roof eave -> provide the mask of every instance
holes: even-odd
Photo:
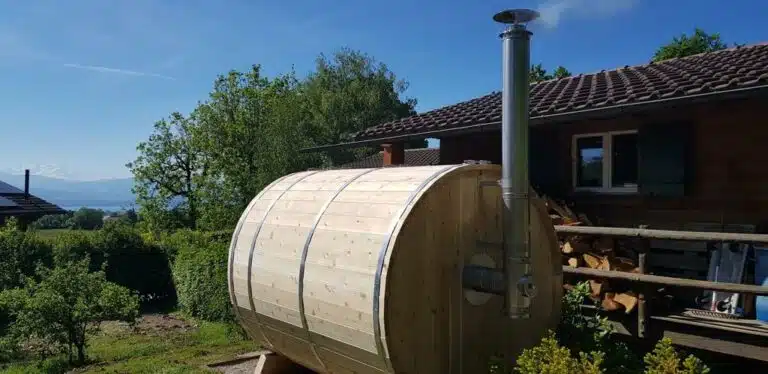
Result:
[[[753,87],[716,92],[712,92],[678,97],[618,105],[609,107],[596,108],[530,117],[530,126],[569,122],[580,120],[610,116],[618,114],[626,114],[662,108],[666,106],[684,104],[688,105],[713,100],[720,101],[768,95],[768,85],[762,85]],[[311,152],[327,151],[336,149],[353,148],[368,146],[390,142],[402,142],[427,138],[451,136],[488,131],[496,131],[500,129],[500,121],[496,121],[465,126],[406,134],[400,134],[359,140],[350,142],[311,147],[299,150],[304,153]]]

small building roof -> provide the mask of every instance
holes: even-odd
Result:
[[[33,195],[25,196],[24,191],[0,180],[0,217],[36,215],[57,214],[62,214],[67,211],[54,204]]]
[[[440,150],[437,148],[419,148],[415,149],[406,149],[404,152],[404,166],[422,166],[435,165],[439,164],[440,156]],[[353,168],[378,168],[383,166],[383,152],[380,152],[355,161],[345,164],[339,166],[340,169]]]
[[[768,91],[768,43],[733,48],[636,66],[626,66],[616,69],[539,82],[530,84],[530,112],[531,124],[572,120],[574,115],[627,107],[645,108],[649,105],[697,99],[711,99],[729,94],[752,94]],[[494,92],[488,95],[412,116],[376,125],[356,133],[353,144],[377,139],[389,140],[408,135],[421,135],[428,136],[440,133],[449,134],[447,130],[478,129],[500,125],[502,92]]]

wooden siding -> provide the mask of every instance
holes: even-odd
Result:
[[[577,204],[576,208],[588,214],[596,223],[613,226],[634,226],[645,224],[655,227],[676,228],[687,222],[723,222],[727,224],[758,224],[758,232],[768,224],[768,151],[765,144],[768,139],[768,108],[758,100],[742,100],[730,102],[675,108],[638,115],[572,123],[559,124],[532,130],[531,168],[545,168],[547,173],[531,170],[532,184],[543,184],[541,192],[566,199]],[[684,197],[654,197],[638,194],[613,195],[574,193],[572,186],[572,136],[576,134],[641,129],[645,125],[662,123],[671,126],[684,123],[690,125],[691,170],[686,170],[687,183]],[[496,132],[484,134],[441,139],[441,163],[459,162],[468,159],[488,159],[495,163],[500,161],[500,135]],[[534,141],[535,131],[547,134],[548,141]],[[546,175],[546,183],[541,183],[542,175]]]

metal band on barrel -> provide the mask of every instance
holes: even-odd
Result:
[[[374,281],[373,300],[373,327],[374,337],[378,354],[384,361],[385,365],[391,373],[392,370],[389,361],[386,356],[383,344],[381,340],[381,329],[379,317],[380,305],[381,279],[384,263],[393,232],[408,207],[413,201],[421,190],[429,183],[439,176],[463,166],[468,166],[465,164],[460,165],[451,165],[440,169],[426,179],[411,193],[401,209],[397,213],[393,218],[392,225],[380,248]]]
[[[314,233],[326,210],[339,194],[349,185],[360,177],[378,169],[374,168],[365,171],[355,176],[340,186],[324,204],[319,211],[312,226],[311,227],[303,247],[300,265],[298,289],[299,303],[299,308],[302,324],[307,334],[307,339],[313,353],[325,370],[325,365],[318,355],[316,351],[315,345],[312,340],[305,313],[304,296],[303,297],[304,289],[305,265],[308,254],[308,250],[312,240]]]
[[[247,276],[247,289],[248,297],[251,309],[253,312],[257,323],[263,332],[263,325],[259,319],[258,314],[255,310],[255,305],[253,301],[251,279],[253,255],[255,248],[257,239],[261,229],[270,212],[283,195],[291,189],[295,185],[310,176],[316,174],[320,170],[310,172],[302,177],[293,182],[274,199],[271,201],[255,231],[250,247],[248,259]],[[264,334],[267,345],[272,346],[272,344],[268,337]]]
[[[228,267],[228,280],[230,299],[235,316],[242,326],[244,322],[239,312],[236,298],[234,290],[234,264],[235,252],[240,233],[248,215],[253,207],[258,201],[260,197],[275,185],[290,175],[286,175],[277,179],[264,188],[257,196],[253,198],[240,218],[234,231],[229,250]]]

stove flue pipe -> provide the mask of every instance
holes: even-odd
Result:
[[[529,171],[529,81],[530,59],[530,34],[524,24],[538,18],[538,13],[531,10],[506,10],[495,15],[494,20],[508,25],[506,30],[500,34],[503,42],[503,82],[502,105],[502,178],[500,182],[502,191],[503,209],[502,216],[504,263],[506,286],[505,302],[507,317],[512,318],[530,318],[529,308],[536,291],[533,281],[530,260]]]

